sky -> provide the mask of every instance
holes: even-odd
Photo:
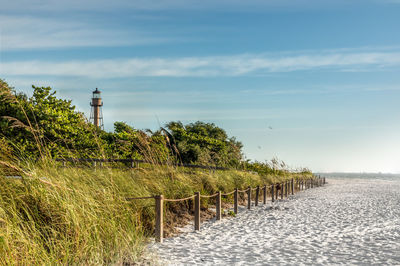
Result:
[[[369,172],[400,173],[400,0],[153,0],[96,0],[84,1],[30,0],[0,1],[0,76],[18,91],[32,94],[31,85],[53,87],[59,97],[71,99],[76,108],[89,116],[91,92],[98,87],[102,92],[105,130],[112,131],[114,121],[123,121],[138,129],[156,129],[170,121],[194,122],[198,120],[213,123],[225,129],[229,136],[234,136],[244,144],[244,153],[247,159],[262,161],[278,158],[294,169],[305,167],[318,172]]]

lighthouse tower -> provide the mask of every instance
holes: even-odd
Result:
[[[103,102],[102,104],[101,92],[96,88],[95,92],[94,90],[93,93],[92,100],[90,104],[91,106],[91,110],[90,121],[94,123],[93,124],[101,129],[104,129],[103,119],[102,110]]]

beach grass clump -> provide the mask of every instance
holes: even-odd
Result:
[[[46,170],[41,169],[30,175],[25,175],[20,179],[0,178],[0,264],[18,265],[45,264],[107,264],[129,262],[137,260],[142,250],[144,238],[138,213],[133,211],[131,202],[126,201],[113,181],[104,175],[89,175],[83,171],[70,171],[66,173],[51,171],[53,175],[46,175]]]
[[[173,199],[187,197],[198,191],[206,195],[212,194],[217,191],[228,192],[235,188],[244,189],[248,186],[262,185],[277,179],[288,179],[291,175],[274,177],[262,176],[255,173],[234,170],[222,171],[198,170],[160,166],[155,166],[136,169],[102,167],[97,169],[74,166],[64,167],[48,160],[29,169],[21,167],[21,179],[7,178],[2,174],[0,180],[0,259],[2,264],[52,264],[56,263],[69,264],[107,264],[130,263],[137,261],[142,254],[147,240],[154,232],[154,199],[129,201],[126,197],[137,197],[163,194],[167,198]],[[167,236],[179,223],[180,218],[184,213],[191,214],[192,201],[166,204],[165,224]],[[207,202],[201,203],[207,207]]]

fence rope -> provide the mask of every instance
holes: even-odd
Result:
[[[176,202],[183,201],[195,198],[195,195],[193,195],[188,197],[179,199],[164,199],[164,201],[171,202]],[[145,196],[147,197],[142,197],[126,198],[126,200],[134,200],[149,199],[153,199],[157,197],[153,196]],[[218,191],[217,193],[210,195],[200,195],[201,198],[210,198],[214,197],[218,195]],[[235,194],[235,190],[227,193],[221,193],[221,196],[228,196],[233,194],[234,192]],[[282,189],[284,185],[284,183],[279,183],[270,185],[275,187],[278,185],[281,187],[278,189]],[[244,190],[236,190],[240,193],[243,193],[248,192],[250,188],[248,188]]]
[[[184,201],[186,200],[195,198],[195,195],[187,197],[186,198],[178,199],[164,199],[164,201],[173,202]]]
[[[235,193],[235,189],[234,191],[227,193],[220,194],[223,196],[228,196],[234,193]]]
[[[216,194],[208,195],[200,195],[201,198],[210,198],[214,197],[218,195],[218,193],[214,193]]]

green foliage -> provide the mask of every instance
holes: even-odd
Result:
[[[236,167],[240,165],[242,158],[242,144],[233,137],[229,138],[224,130],[216,126],[212,123],[206,123],[198,121],[184,126],[181,122],[171,122],[166,125],[170,132],[171,136],[171,141],[176,148],[180,160],[184,163],[198,163],[206,165],[212,165],[230,167]]]
[[[0,97],[0,135],[10,146],[14,147],[14,152],[19,156],[35,158],[48,156],[52,158],[67,157],[84,158],[97,157],[142,159],[156,163],[170,162],[175,163],[179,162],[230,167],[238,167],[242,160],[242,144],[233,137],[229,138],[224,130],[210,123],[198,122],[186,125],[179,122],[171,122],[166,125],[167,130],[163,128],[155,132],[139,130],[132,127],[123,122],[114,122],[114,132],[105,132],[88,123],[83,114],[76,111],[70,100],[58,99],[55,92],[49,87],[33,87],[33,96],[28,98],[25,94],[17,93],[4,82],[0,81],[1,88]]]
[[[76,111],[70,100],[59,99],[55,97],[55,91],[52,92],[50,87],[38,87],[32,86],[33,90],[33,95],[29,98],[23,94],[18,94],[9,88],[7,84],[1,81],[0,104],[0,130],[2,137],[6,139],[10,144],[16,147],[20,154],[30,157],[46,156],[55,157],[69,156],[78,154],[81,156],[89,156],[99,150],[100,146],[97,140],[95,127],[87,123],[82,113]]]

